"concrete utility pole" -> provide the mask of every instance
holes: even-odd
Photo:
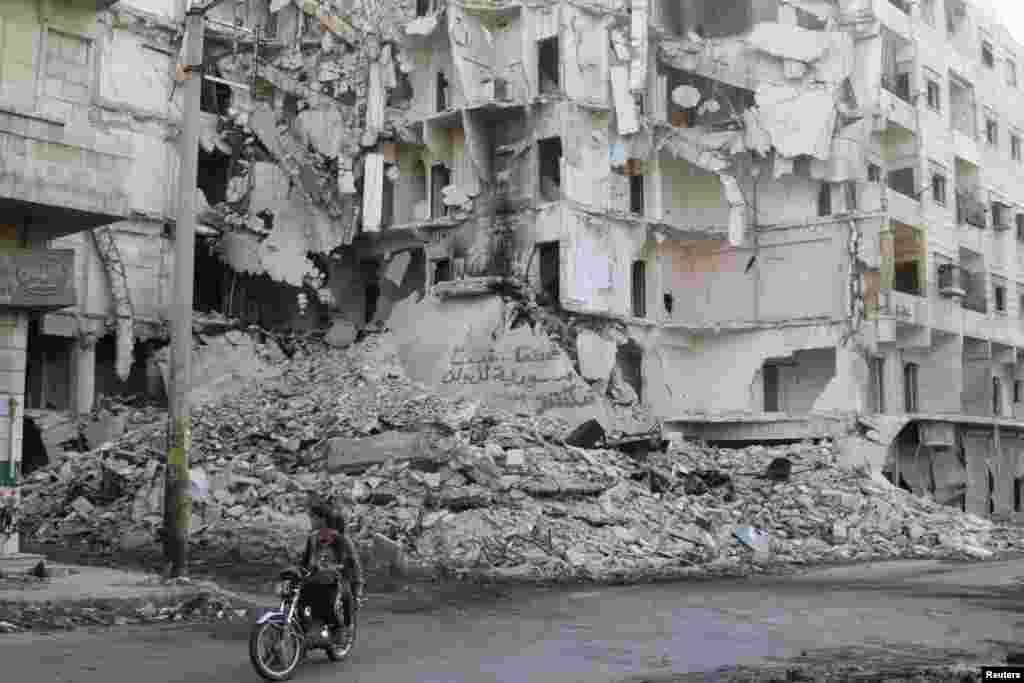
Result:
[[[164,505],[164,548],[171,578],[187,575],[189,533],[191,521],[191,505],[189,455],[191,444],[191,422],[189,392],[191,384],[192,338],[192,309],[194,284],[195,200],[197,172],[205,22],[205,11],[209,8],[194,4],[186,12],[186,27],[181,65],[184,77],[183,98],[183,129],[180,144],[180,164],[178,185],[179,199],[175,235],[175,268],[174,297],[171,308],[171,391],[167,441],[168,445]]]

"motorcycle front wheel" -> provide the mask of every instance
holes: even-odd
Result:
[[[287,681],[292,677],[302,658],[304,644],[301,635],[288,625],[266,623],[255,626],[250,636],[249,643],[250,660],[259,675],[269,681],[278,682]]]
[[[335,662],[341,661],[348,657],[351,652],[355,642],[357,627],[357,621],[353,613],[351,627],[347,636],[342,643],[336,645],[332,645],[326,648],[326,653],[330,661]]]

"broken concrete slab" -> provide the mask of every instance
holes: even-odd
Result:
[[[577,350],[580,366],[580,372],[585,380],[595,380],[608,379],[616,359],[617,345],[612,341],[606,339],[594,332],[587,330],[582,330],[577,336]]]
[[[340,318],[335,320],[324,338],[325,343],[336,348],[345,348],[351,345],[355,340],[357,336],[357,329],[355,325],[347,319]]]
[[[359,439],[337,437],[328,440],[324,446],[328,472],[352,474],[363,472],[372,466],[381,464],[392,458],[401,459],[413,459],[420,452],[421,435],[417,433],[395,432],[387,432],[382,434]]]

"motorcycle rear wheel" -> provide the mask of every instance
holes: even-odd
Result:
[[[302,660],[304,647],[302,636],[291,627],[277,624],[265,623],[256,626],[250,634],[249,645],[250,660],[259,675],[265,679],[277,683],[290,680]],[[289,662],[282,662],[283,668],[272,668],[265,658],[261,647],[266,636],[274,630],[283,632],[281,637],[291,639],[293,648],[292,656],[288,658]]]

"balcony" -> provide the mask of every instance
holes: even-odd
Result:
[[[874,0],[874,8],[878,19],[887,27],[897,34],[908,39],[912,35],[911,30],[912,22],[909,12],[909,3],[905,0]]]
[[[881,113],[886,119],[887,125],[891,123],[911,132],[916,132],[917,128],[915,109],[911,101],[908,79],[900,78],[896,79],[885,76],[882,80],[882,88],[879,102]]]
[[[986,227],[986,208],[984,203],[975,194],[967,192],[956,192],[957,212],[957,224],[964,224],[983,229]]]
[[[983,314],[987,314],[988,310],[987,300],[985,286],[985,277],[983,272],[965,272],[962,274],[965,293],[962,302],[962,307],[967,311]],[[968,321],[965,315],[965,323]]]
[[[938,300],[932,300],[930,306],[931,326],[936,329],[953,334],[961,334],[964,326],[964,312],[958,299],[943,298]]]
[[[954,148],[954,155],[976,166],[980,166],[980,151],[975,134],[965,127],[954,127],[952,133]]]
[[[894,220],[909,226],[920,226],[923,222],[920,201],[906,193],[906,188],[899,189],[889,186],[886,194],[889,217]]]
[[[127,181],[130,176],[131,157],[116,150],[98,148],[93,144],[84,144],[70,136],[62,122],[36,114],[3,107],[0,111],[0,208],[16,220],[22,218],[17,214],[30,214],[33,224],[45,226],[46,239],[53,238],[123,219],[130,214]]]

